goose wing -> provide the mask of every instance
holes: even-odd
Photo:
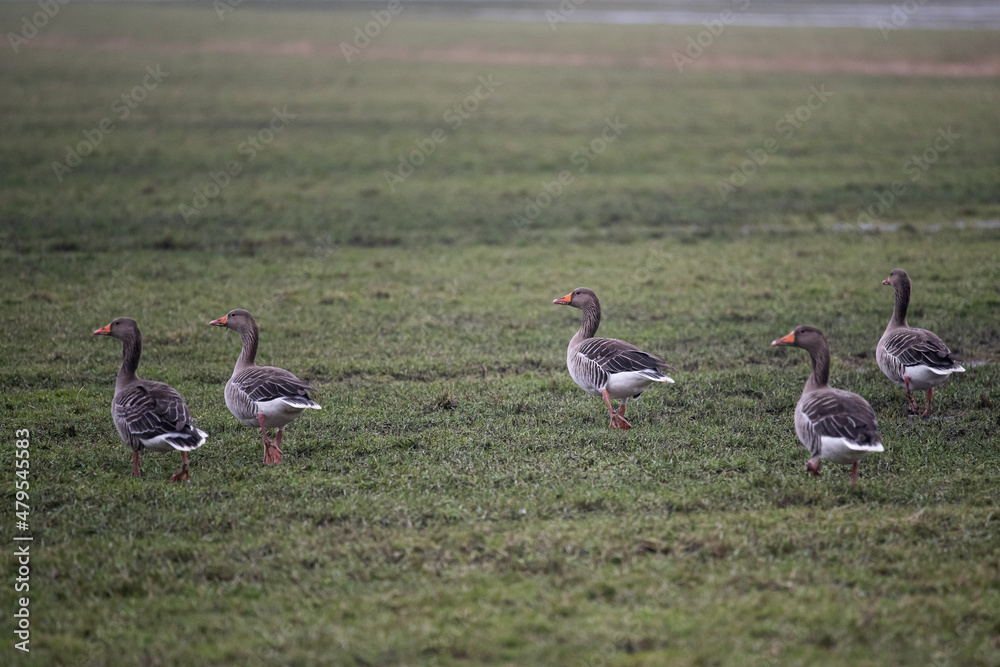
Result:
[[[113,402],[113,419],[122,437],[134,446],[165,442],[176,449],[186,451],[195,449],[205,442],[206,434],[195,427],[190,413],[181,395],[170,386],[159,382],[141,381],[116,396]]]
[[[840,438],[861,448],[874,448],[880,445],[881,440],[874,411],[865,399],[856,394],[841,390],[832,389],[828,391],[819,391],[803,396],[800,408],[808,428],[816,437],[817,441],[823,438]]]
[[[255,366],[244,371],[233,378],[233,386],[246,395],[249,400],[260,403],[281,399],[295,403],[301,403],[304,407],[315,405],[308,393],[315,389],[288,371],[279,368]]]
[[[904,367],[923,366],[940,369],[950,369],[956,366],[958,359],[938,336],[930,331],[914,328],[905,328],[891,332],[886,336],[883,346],[885,352],[898,360]]]
[[[633,345],[621,340],[605,338],[592,338],[587,340],[580,346],[578,353],[589,361],[595,364],[608,373],[612,374],[665,369],[674,370],[662,357],[642,351]]]

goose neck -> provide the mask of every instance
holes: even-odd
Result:
[[[910,286],[908,281],[901,281],[895,287],[895,299],[893,315],[890,323],[890,327],[907,327],[906,319],[908,307],[910,299]]]
[[[237,361],[237,367],[243,367],[254,366],[259,340],[258,333],[258,329],[255,323],[252,323],[248,326],[241,328],[239,332],[242,340],[242,346],[241,353]]]
[[[576,338],[583,340],[591,338],[595,335],[600,325],[601,319],[601,310],[599,304],[593,303],[588,303],[582,308],[583,312],[581,326],[577,334]]]
[[[812,370],[805,387],[805,392],[807,392],[828,386],[830,362],[830,357],[828,348],[825,344],[808,347],[807,350],[811,357]]]
[[[123,356],[122,363],[116,378],[116,387],[122,387],[138,379],[136,373],[140,361],[142,344],[141,339],[141,334],[136,331],[122,339],[123,349]]]

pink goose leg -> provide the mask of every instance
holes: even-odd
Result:
[[[182,464],[181,469],[170,478],[170,482],[189,481],[187,452],[182,450]]]
[[[283,435],[283,429],[279,429],[277,432],[276,443],[273,443],[271,451],[272,462],[276,464],[280,464],[282,451],[280,447]]]
[[[912,394],[910,387],[910,380],[909,376],[903,375],[904,383],[908,400],[909,400],[912,413],[909,417],[915,417],[919,412],[919,407],[915,399]]]
[[[263,464],[274,463],[272,456],[271,449],[273,444],[267,435],[266,429],[264,424],[265,420],[265,415],[262,413],[258,413],[258,421],[260,425],[262,434],[262,440],[264,448],[264,455]]]
[[[933,394],[933,388],[930,388],[927,392],[927,399],[926,408],[922,415],[924,417],[929,416],[931,409],[931,402]]]
[[[629,430],[631,427],[630,423],[624,418],[623,411],[621,415],[613,408],[610,401],[610,397],[606,389],[602,389],[602,395],[608,407],[610,416],[610,422],[609,427],[613,429]],[[624,408],[624,404],[620,407]]]

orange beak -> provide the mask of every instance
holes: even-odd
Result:
[[[570,305],[571,301],[572,293],[570,293],[563,297],[554,300],[552,304],[566,305]]]
[[[227,316],[223,316],[223,317],[210,321],[208,325],[217,326],[225,326],[227,322]]]
[[[885,285],[890,285],[889,278],[887,277],[886,279],[882,281],[882,284]]]
[[[102,328],[93,331],[93,335],[111,335],[110,327],[110,323]]]
[[[795,341],[794,331],[789,333],[789,334],[782,338],[772,341],[771,346],[789,345],[793,345]]]

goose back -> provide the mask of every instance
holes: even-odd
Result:
[[[266,426],[280,428],[289,423],[307,409],[320,409],[319,404],[312,400],[309,392],[315,389],[302,381],[293,374],[283,369],[267,366],[251,366],[241,370],[237,368],[225,387],[225,398],[227,406],[237,419],[246,425],[258,426],[258,414],[264,414],[266,418]]]
[[[653,382],[673,381],[659,370],[671,368],[662,357],[642,351],[634,345],[617,339],[601,338],[589,338],[568,346],[567,365],[571,376],[578,385],[590,394],[599,395],[605,388],[613,398],[637,397]]]
[[[939,385],[953,372],[963,372],[964,368],[957,363],[957,358],[940,338],[932,332],[918,328],[906,327],[904,328],[887,328],[879,342],[876,351],[876,359],[880,369],[895,384],[904,386],[904,375],[910,376],[912,389],[925,389]]]
[[[165,383],[141,380],[116,390],[112,405],[112,417],[121,439],[137,452],[145,448],[162,453],[173,450],[191,451],[201,446],[207,440],[207,434],[194,426],[192,417],[181,395],[174,389]]]
[[[794,417],[795,430],[799,439],[813,457],[823,458],[838,463],[851,463],[860,460],[872,452],[883,451],[875,413],[866,400],[854,393],[829,387],[803,393],[796,406]]]

